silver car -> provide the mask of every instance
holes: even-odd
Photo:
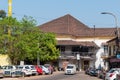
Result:
[[[117,80],[117,75],[120,74],[120,68],[113,68],[108,71],[110,72],[107,72],[105,76],[105,80]]]
[[[3,72],[4,76],[15,77],[21,76],[22,73],[21,70],[17,69],[16,66],[12,65],[6,65],[8,66],[3,66]]]
[[[50,73],[49,69],[42,65],[39,65],[39,67],[41,67],[43,71],[43,74],[50,74]]]
[[[18,65],[17,68],[21,70],[22,74],[22,77],[27,76],[31,76],[32,74],[31,68],[27,65]]]

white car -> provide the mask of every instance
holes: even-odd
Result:
[[[15,65],[6,65],[8,66],[4,66],[2,67],[4,72],[4,76],[8,76],[13,77],[21,76],[21,70],[17,69]]]
[[[73,64],[68,64],[66,68],[65,69],[65,74],[75,74],[76,72],[76,66]]]
[[[25,76],[31,76],[32,74],[31,68],[27,65],[20,65],[16,67],[21,70],[23,78]]]
[[[42,65],[40,65],[43,71],[43,73],[48,74],[50,73],[49,69]]]
[[[117,79],[117,75],[120,74],[120,68],[111,68],[113,69],[109,69],[111,70],[107,72],[105,76],[105,80],[116,80]]]
[[[37,75],[38,74],[36,69],[34,65],[28,65],[30,68],[32,72],[32,75]]]

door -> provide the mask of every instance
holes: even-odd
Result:
[[[84,69],[85,71],[88,67],[89,69],[89,62],[90,61],[86,60],[84,62]]]

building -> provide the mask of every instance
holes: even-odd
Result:
[[[104,52],[105,46],[102,44],[104,44],[111,39],[114,38],[115,34],[114,35],[115,28],[94,28],[96,27],[91,28],[87,26],[69,14],[68,14],[64,16],[63,16],[38,26],[42,31],[47,32],[51,32],[56,34],[56,39],[58,43],[57,44],[57,49],[58,47],[60,51],[60,55],[58,63],[60,68],[61,67],[63,68],[69,63],[74,63],[79,68],[77,69],[83,70],[89,67],[94,67],[98,68],[100,67],[104,67],[103,58],[101,58],[101,54],[102,56],[106,53]]]
[[[104,60],[105,66],[107,69],[108,70],[112,68],[120,68],[120,53],[119,49],[120,47],[117,47],[120,45],[118,38],[117,37],[112,39],[108,41],[107,42],[107,46],[106,44],[107,48],[106,51],[107,49],[107,53],[110,53],[108,55],[104,56],[102,56],[103,60]],[[117,49],[118,48],[118,51]]]

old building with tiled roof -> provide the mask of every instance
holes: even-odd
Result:
[[[58,66],[63,68],[66,64],[70,63],[74,63],[80,69],[85,69],[89,67],[99,67],[99,65],[103,66],[100,60],[102,60],[101,59],[100,55],[104,53],[105,55],[103,48],[105,46],[101,44],[108,42],[107,41],[115,37],[115,34],[116,28],[91,28],[87,26],[72,16],[68,14],[66,15],[61,17],[50,21],[46,23],[39,26],[40,29],[44,32],[51,32],[56,34],[57,46],[61,52],[61,56],[60,56],[58,64],[60,65]],[[77,56],[78,53],[80,55],[80,59],[78,63],[77,59],[78,60],[76,56]],[[97,55],[97,59],[96,57]]]
[[[86,36],[90,36],[88,37],[93,36],[94,36],[94,28],[90,28],[84,24],[73,17],[70,15],[68,14],[64,16],[53,20],[49,22],[42,25],[40,25],[40,29],[44,31],[45,32],[52,32],[58,34],[63,34],[77,36],[81,36],[79,37]],[[106,37],[111,36],[111,37],[115,35],[114,33],[115,29],[116,28],[95,28],[95,33],[96,31],[95,36],[103,36],[101,37],[105,36]]]

